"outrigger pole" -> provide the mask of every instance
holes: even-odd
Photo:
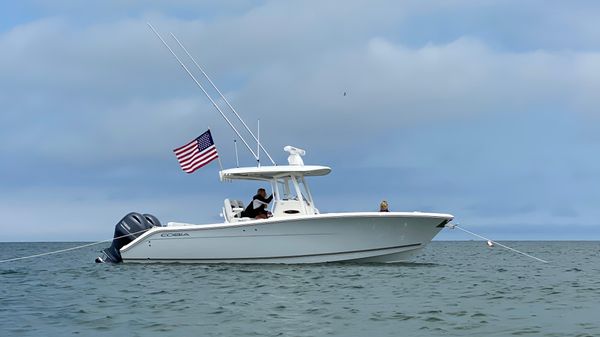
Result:
[[[273,165],[277,165],[276,164],[268,152],[263,146],[260,142],[259,137],[255,136],[254,134],[247,125],[235,109],[229,102],[226,98],[216,86],[200,65],[197,63],[195,59],[173,33],[169,33],[173,38],[185,52],[187,55],[193,62],[203,75],[217,92],[231,110],[243,125],[247,131],[254,139],[258,143],[258,148],[263,150]],[[257,153],[260,151],[258,149]]]
[[[206,96],[212,104],[218,111],[235,133],[242,141],[254,157],[255,159],[259,159],[257,155],[241,135],[235,127],[231,122],[204,88],[190,71],[175,53],[151,24],[148,22],[147,24],[155,34],[159,38],[163,44],[170,52],[175,58],[182,67]]]

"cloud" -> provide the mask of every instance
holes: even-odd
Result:
[[[296,145],[308,149],[307,162],[331,164],[335,172],[323,182],[324,209],[369,209],[384,196],[404,208],[453,212],[481,224],[553,222],[555,217],[581,224],[595,221],[598,193],[588,187],[596,181],[598,135],[598,101],[600,54],[589,6],[492,1],[480,4],[463,1],[440,4],[417,2],[390,2],[380,6],[358,0],[344,3],[264,2],[250,4],[211,2],[203,5],[157,1],[150,4],[136,2],[95,4],[89,9],[65,1],[51,6],[38,2],[37,16],[0,31],[0,116],[1,196],[24,192],[4,212],[37,207],[43,199],[28,203],[28,194],[50,197],[48,191],[58,194],[53,209],[68,208],[70,198],[81,194],[80,190],[104,188],[85,210],[106,207],[106,213],[121,213],[107,196],[137,191],[126,204],[146,203],[159,209],[172,194],[190,194],[189,177],[180,175],[170,151],[211,126],[226,166],[233,162],[232,132],[146,26],[150,20],[166,35],[171,31],[180,37],[251,126],[261,118],[261,137],[279,163],[285,162],[284,145]],[[232,192],[212,184],[197,197],[202,198]],[[366,205],[354,202],[353,191],[368,191]],[[243,163],[253,165],[244,149],[240,147]],[[68,214],[59,212],[51,221],[57,222]],[[37,226],[33,215],[21,221]],[[193,214],[177,209],[184,217]]]
[[[347,141],[330,137],[331,132],[368,133],[407,128],[420,123],[493,114],[521,114],[550,107],[561,107],[591,118],[597,115],[595,93],[600,84],[594,75],[600,66],[600,55],[594,52],[554,51],[535,50],[518,52],[496,49],[477,38],[463,36],[445,43],[411,47],[378,35],[381,25],[351,27],[362,34],[325,29],[327,25],[350,27],[350,18],[334,14],[337,6],[324,6],[324,12],[316,16],[303,8],[288,22],[277,15],[291,10],[287,5],[270,3],[238,16],[209,21],[179,19],[152,14],[146,16],[81,26],[60,18],[44,19],[16,27],[0,37],[0,46],[8,52],[1,57],[1,71],[6,75],[0,84],[6,109],[3,124],[9,128],[27,121],[25,129],[5,133],[5,144],[17,151],[45,139],[39,151],[65,157],[74,143],[85,148],[101,139],[107,140],[93,155],[104,161],[107,156],[98,154],[104,149],[118,161],[132,152],[116,151],[119,143],[135,146],[140,140],[136,127],[158,131],[159,124],[172,133],[152,132],[154,144],[174,144],[166,135],[190,132],[177,128],[178,122],[191,120],[193,110],[203,120],[215,125],[218,115],[145,26],[146,19],[153,18],[159,27],[181,33],[184,41],[219,83],[220,78],[231,78],[236,69],[244,69],[240,78],[223,87],[248,120],[263,118],[265,139],[281,139],[284,134],[308,147],[328,141],[332,148],[342,146]],[[59,131],[62,125],[70,126],[73,132],[48,136],[48,129]],[[354,14],[363,8],[354,2],[343,10]],[[321,136],[307,142],[304,130],[310,130]],[[374,13],[367,11],[366,22],[373,23]],[[332,22],[323,20],[330,13]],[[282,116],[293,116],[284,123]]]

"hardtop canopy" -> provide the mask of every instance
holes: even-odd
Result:
[[[287,176],[321,176],[329,174],[332,171],[330,167],[314,165],[307,165],[303,166],[293,165],[283,165],[281,166],[244,167],[223,170],[219,172],[220,176],[222,180],[231,180],[235,179],[246,180],[270,180]]]

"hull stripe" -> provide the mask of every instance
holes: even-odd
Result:
[[[207,261],[218,260],[222,261],[231,260],[247,260],[274,259],[281,259],[296,258],[333,255],[348,254],[384,250],[397,249],[404,248],[417,247],[423,245],[420,243],[411,244],[397,246],[378,248],[368,249],[349,251],[340,252],[324,253],[310,254],[298,255],[280,256],[266,257],[248,257],[226,258],[156,258],[155,259],[149,258],[124,258],[124,261]]]

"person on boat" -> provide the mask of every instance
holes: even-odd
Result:
[[[273,198],[273,195],[266,197],[266,190],[263,188],[259,188],[256,195],[253,198],[253,199],[242,213],[241,216],[246,217],[258,219],[267,219],[271,215],[269,211],[266,210],[266,208]]]
[[[380,210],[378,211],[383,212],[390,212],[388,208],[388,204],[386,200],[383,200],[380,204]]]

